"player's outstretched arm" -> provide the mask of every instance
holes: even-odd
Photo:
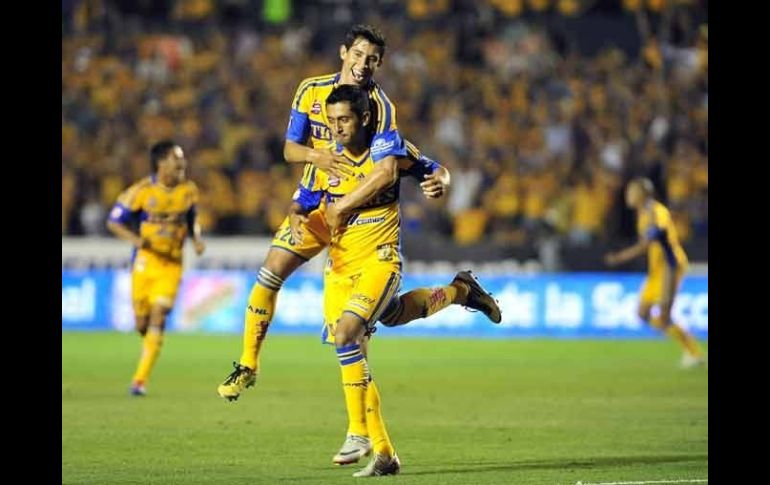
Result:
[[[325,215],[327,224],[332,232],[340,228],[344,219],[349,215],[351,211],[365,203],[380,193],[394,184],[398,178],[398,161],[395,156],[387,156],[380,160],[376,166],[356,188],[334,203],[328,206]]]
[[[649,247],[650,241],[646,239],[642,239],[634,245],[617,252],[607,254],[605,257],[605,262],[610,266],[614,266],[619,265],[643,255]]]
[[[143,239],[136,233],[131,230],[125,225],[110,219],[107,223],[107,228],[112,234],[121,239],[129,242],[138,249],[145,248],[149,248],[149,241]]]
[[[344,179],[354,174],[347,166],[353,166],[353,163],[344,157],[335,153],[330,149],[317,149],[286,139],[284,146],[284,157],[288,163],[310,163],[329,174],[338,178]]]

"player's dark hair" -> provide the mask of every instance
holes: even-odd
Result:
[[[150,159],[152,172],[156,173],[158,169],[159,162],[163,159],[168,156],[169,152],[178,144],[171,140],[164,140],[156,143],[151,147],[150,152]]]
[[[361,37],[378,47],[380,51],[380,58],[384,57],[386,45],[386,41],[385,37],[379,29],[371,25],[365,24],[356,24],[346,34],[344,44],[347,49],[351,48],[357,38]]]
[[[365,90],[356,85],[340,85],[334,88],[326,100],[327,105],[343,102],[349,102],[352,111],[362,120],[364,112],[370,111],[370,106],[368,94]]]
[[[645,177],[637,177],[633,179],[632,178],[631,183],[638,185],[645,192],[647,196],[654,196],[655,191],[654,186],[651,180]]]

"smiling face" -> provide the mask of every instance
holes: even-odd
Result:
[[[341,84],[355,84],[361,86],[365,86],[372,78],[377,69],[382,65],[382,48],[363,37],[357,37],[349,48],[344,45],[340,46],[340,57],[342,61],[341,76]]]

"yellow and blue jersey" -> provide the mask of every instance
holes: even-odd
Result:
[[[339,82],[340,73],[308,78],[300,83],[295,93],[285,138],[296,143],[305,144],[310,140],[314,148],[322,148],[332,141],[331,129],[329,128],[326,110],[326,99]],[[371,153],[375,162],[387,156],[406,157],[408,153],[406,145],[398,131],[395,106],[377,83],[371,80],[365,88],[369,95],[372,118],[373,139],[371,145]]]
[[[183,245],[186,237],[192,230],[196,215],[196,206],[199,196],[198,187],[191,181],[185,181],[172,188],[166,187],[159,183],[154,175],[143,179],[126,189],[118,198],[109,215],[111,221],[129,225],[138,222],[140,236],[150,241],[154,256],[161,255],[170,261],[181,262]],[[147,251],[139,250],[140,254]]]
[[[394,184],[353,212],[346,222],[346,226],[339,236],[332,239],[327,270],[342,274],[359,271],[367,261],[373,260],[392,263],[400,267],[401,260],[400,249],[400,216],[398,204],[399,194],[399,184],[398,179]],[[311,211],[319,207],[322,203],[331,204],[352,191],[373,170],[377,162],[372,158],[371,148],[357,157],[338,145],[333,149],[355,164],[351,169],[355,174],[346,180],[331,176],[324,172],[308,165],[293,199],[306,211]]]
[[[650,273],[656,273],[665,267],[681,269],[685,267],[688,262],[686,254],[679,241],[676,229],[668,209],[660,202],[651,200],[639,214],[637,224],[639,236],[651,242],[648,251],[648,265]]]

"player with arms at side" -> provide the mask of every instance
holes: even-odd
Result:
[[[150,153],[153,174],[132,185],[121,194],[110,213],[107,225],[110,232],[135,246],[132,264],[132,299],[136,323],[136,329],[143,338],[143,351],[131,385],[130,394],[141,396],[146,394],[145,385],[160,352],[167,316],[172,309],[181,279],[183,245],[187,235],[192,235],[195,251],[199,256],[206,249],[196,219],[196,205],[199,196],[197,186],[185,177],[186,161],[182,148],[172,141],[161,141],[152,146]],[[131,227],[138,222],[138,233]]]
[[[351,161],[327,148],[333,137],[327,123],[325,99],[337,85],[358,85],[365,89],[376,112],[372,116],[372,130],[388,154],[381,157],[405,157],[419,163],[425,172],[421,187],[426,198],[437,198],[445,194],[450,182],[449,172],[432,160],[422,156],[414,145],[401,139],[397,131],[395,107],[372,77],[381,64],[385,49],[385,39],[377,29],[370,26],[356,25],[348,32],[340,51],[342,66],[340,72],[306,79],[299,84],[293,101],[284,149],[284,156],[289,163],[307,163],[303,179],[312,179],[320,170],[340,181],[352,175]],[[220,396],[229,400],[236,400],[245,389],[254,385],[259,371],[259,359],[263,343],[274,314],[277,295],[286,279],[306,261],[316,256],[329,244],[330,237],[321,207],[299,222],[304,233],[302,243],[291,238],[291,223],[288,216],[278,230],[250,293],[245,314],[244,331],[241,357],[234,370],[217,389]],[[378,177],[375,184],[364,187],[370,195],[383,187],[384,178]]]
[[[621,251],[608,254],[605,258],[607,264],[613,266],[621,264],[641,256],[646,252],[648,259],[648,274],[640,291],[640,300],[638,310],[639,317],[647,323],[664,332],[680,344],[684,351],[682,362],[682,367],[692,367],[706,363],[703,353],[695,339],[685,330],[672,321],[671,313],[677,290],[685,274],[688,264],[687,256],[679,241],[670,213],[666,207],[654,198],[654,189],[651,181],[645,178],[636,178],[629,182],[625,194],[626,204],[637,212],[637,228],[640,238],[636,244]],[[657,305],[659,309],[659,316],[651,317],[652,308]]]

